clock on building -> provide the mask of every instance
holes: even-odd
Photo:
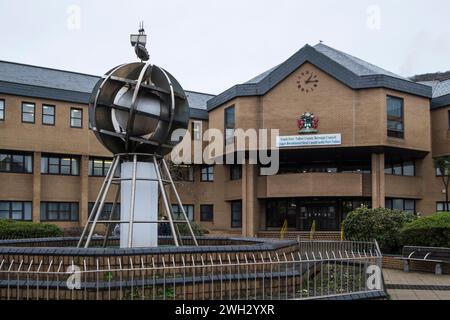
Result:
[[[307,93],[312,92],[316,89],[317,89],[319,82],[318,77],[315,73],[308,70],[301,72],[297,79],[297,83],[298,89],[302,92]]]

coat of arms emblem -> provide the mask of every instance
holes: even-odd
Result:
[[[319,118],[314,115],[313,113],[307,112],[303,114],[297,119],[297,123],[299,130],[300,128],[299,133],[318,133]]]

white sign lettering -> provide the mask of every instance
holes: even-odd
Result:
[[[341,134],[322,134],[320,135],[314,135],[292,136],[278,136],[276,142],[278,148],[294,147],[315,146],[321,146],[340,145],[342,144],[341,139]]]

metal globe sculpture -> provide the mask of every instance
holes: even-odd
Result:
[[[187,128],[189,117],[189,104],[184,90],[175,78],[167,71],[148,62],[149,56],[146,46],[147,38],[142,23],[139,30],[139,34],[131,35],[131,43],[140,62],[124,64],[113,69],[100,79],[94,88],[89,101],[89,117],[90,127],[98,139],[115,156],[105,178],[77,246],[88,248],[99,225],[106,225],[102,246],[106,247],[114,224],[120,228],[120,248],[153,247],[158,245],[158,225],[169,225],[174,245],[178,246],[184,242],[178,225],[183,224],[187,226],[194,245],[198,243],[164,157],[181,141],[172,141],[172,135],[175,130]],[[110,189],[115,189],[114,201],[109,216],[105,219],[102,214]],[[167,187],[171,189],[182,212],[182,216],[174,215]],[[120,206],[120,216],[118,220],[113,217],[116,206]],[[163,210],[164,216],[160,217],[160,206]],[[159,199],[163,199],[161,207]]]
[[[187,128],[189,117],[189,105],[183,89],[176,79],[168,72],[158,66],[147,63],[137,62],[119,66],[108,72],[96,85],[90,99],[89,112],[90,126],[103,145],[114,154],[127,153],[140,153],[166,155],[179,141],[171,141],[171,136],[174,130]]]

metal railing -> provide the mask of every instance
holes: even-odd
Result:
[[[67,300],[242,300],[265,299],[269,300],[302,299],[312,299],[383,291],[382,287],[371,287],[368,270],[374,266],[381,269],[381,256],[375,243],[299,242],[299,250],[294,252],[269,254],[239,254],[195,256],[188,255],[177,258],[171,255],[145,264],[144,259],[124,261],[119,258],[109,258],[98,260],[95,267],[88,267],[85,260],[82,266],[78,266],[70,262],[48,260],[13,261],[0,260],[0,299]]]

